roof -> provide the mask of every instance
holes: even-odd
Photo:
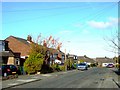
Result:
[[[85,62],[89,62],[94,63],[95,61],[93,59],[86,56],[78,56],[78,60],[84,60]]]
[[[114,63],[115,62],[112,58],[104,57],[97,57],[96,60],[98,63]]]
[[[23,43],[27,45],[30,45],[30,43],[25,39],[17,37],[11,36],[9,36],[12,37]],[[9,38],[9,37],[8,37],[8,38]]]
[[[2,51],[4,52],[0,52],[0,56],[3,57],[14,57],[14,54],[10,51]]]
[[[11,36],[10,36],[4,40],[9,41],[8,45],[11,50],[15,53],[20,53],[22,57],[23,56],[29,55],[30,47],[30,43],[25,39],[17,37]]]
[[[19,37],[9,36],[8,38],[5,39],[9,41],[9,46],[11,49],[15,54],[16,52],[21,53],[21,56],[24,56],[29,54],[28,52],[29,52],[30,49],[30,42],[25,39],[22,38],[19,38]],[[61,51],[60,50],[56,50],[57,49],[47,48],[48,50],[50,50],[51,53],[53,53],[53,54],[58,54],[59,57],[61,58],[62,55],[64,55],[64,53]],[[16,40],[19,41],[19,42],[15,42]],[[13,38],[15,39],[15,41],[13,41]],[[42,47],[45,47],[41,45]],[[34,42],[32,42],[33,44]],[[25,45],[23,46],[23,44]],[[20,46],[18,47],[18,45]],[[20,42],[20,43],[19,43]]]

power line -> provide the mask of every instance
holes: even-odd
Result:
[[[71,13],[70,11],[69,13],[67,12],[65,13],[60,13],[54,14],[43,16],[35,17],[21,20],[16,20],[12,22],[10,22],[11,25],[11,23],[15,23],[18,22],[16,23],[21,22],[34,20],[37,20],[49,17],[59,16]],[[90,17],[88,14],[87,16],[83,17],[84,19]],[[87,9],[92,7],[90,6],[85,8],[87,8]],[[101,7],[104,9],[105,9],[106,5],[105,7]],[[114,5],[109,5],[112,6]],[[2,23],[5,24],[7,23]],[[78,11],[77,13],[79,13]],[[18,11],[19,11],[19,10],[18,9]],[[4,14],[4,13],[3,12],[3,14]],[[92,14],[92,13],[91,12],[91,14]],[[9,24],[10,23],[8,23],[8,24]]]

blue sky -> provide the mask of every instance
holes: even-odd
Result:
[[[27,35],[31,35],[35,38],[41,33],[43,37],[47,37],[51,35],[56,38],[58,38],[61,43],[62,41],[62,46],[61,50],[64,51],[65,47],[68,53],[79,55],[86,55],[90,57],[103,57],[105,56],[112,57],[116,55],[106,50],[109,50],[107,43],[103,38],[110,37],[110,39],[117,29],[118,11],[118,3],[116,2],[75,2],[69,3],[71,2],[3,2],[2,5],[2,38],[0,39],[4,39],[11,35],[18,37],[25,38],[26,40]]]

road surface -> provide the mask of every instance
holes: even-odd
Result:
[[[76,70],[68,72],[65,72],[58,75],[56,74],[52,76],[47,78],[47,77],[38,81],[25,84],[13,87],[11,88],[116,88],[116,85],[114,81],[112,81],[113,77],[113,73],[115,73],[109,68],[91,68],[89,69],[84,71]]]

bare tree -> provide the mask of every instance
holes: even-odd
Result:
[[[105,37],[104,39],[106,42],[109,48],[107,51],[109,51],[119,55],[120,53],[120,34],[117,30],[114,34],[114,36],[112,33],[111,37]]]

